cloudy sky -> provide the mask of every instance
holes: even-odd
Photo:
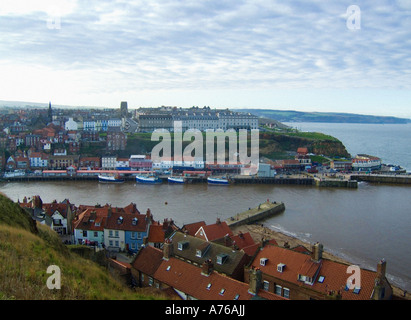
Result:
[[[119,107],[121,101],[127,101],[130,108],[165,105],[187,107],[195,105],[219,108],[267,108],[309,111],[328,111],[411,117],[411,0],[360,0],[356,2],[341,0],[319,1],[231,0],[139,0],[135,1],[77,0],[0,0],[0,100],[32,101],[65,105]]]

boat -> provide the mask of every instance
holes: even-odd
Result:
[[[179,177],[176,176],[172,177],[168,177],[168,182],[174,184],[184,184],[186,181],[184,177]]]
[[[116,175],[117,176],[111,175],[107,176],[103,175],[99,175],[98,178],[99,178],[99,182],[110,183],[122,183],[126,180],[124,178],[120,178],[120,176]]]
[[[136,182],[138,183],[151,184],[155,184],[162,183],[162,179],[156,176],[149,176],[137,175],[136,178]]]
[[[207,180],[208,184],[217,185],[227,185],[229,184],[229,180],[228,179],[224,177],[218,178],[208,177]]]

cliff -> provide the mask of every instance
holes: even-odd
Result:
[[[292,152],[296,152],[299,147],[307,147],[309,153],[322,154],[331,157],[350,157],[350,156],[342,142],[333,137],[317,133],[280,133],[268,132],[260,134],[260,155],[271,159],[284,157]]]

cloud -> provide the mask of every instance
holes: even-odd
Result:
[[[378,88],[411,89],[411,23],[408,13],[411,8],[408,1],[361,1],[361,30],[349,30],[346,24],[348,8],[352,1],[288,1],[248,0],[237,1],[195,0],[176,1],[168,0],[107,1],[30,1],[6,0],[0,9],[0,68],[15,66],[14,80],[9,82],[17,86],[19,78],[29,77],[32,82],[46,74],[61,80],[61,85],[55,84],[53,89],[63,93],[67,87],[67,96],[80,95],[86,97],[87,91],[93,98],[102,93],[113,93],[164,90],[247,90],[254,87],[263,90],[276,90],[298,88]],[[46,22],[56,17],[60,19],[60,29],[50,29]],[[30,72],[24,72],[26,66],[31,66]],[[42,69],[43,75],[35,74]]]

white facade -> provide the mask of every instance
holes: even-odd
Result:
[[[74,118],[68,118],[70,119],[66,122],[65,123],[65,130],[70,131],[77,131],[78,129],[77,121],[76,123],[73,119]]]
[[[114,170],[116,167],[117,161],[117,157],[115,156],[104,156],[101,158],[102,162],[102,169],[110,170],[110,169]]]
[[[107,249],[110,250],[116,250],[120,251],[125,249],[125,231],[123,230],[111,229],[104,229],[104,243]]]

